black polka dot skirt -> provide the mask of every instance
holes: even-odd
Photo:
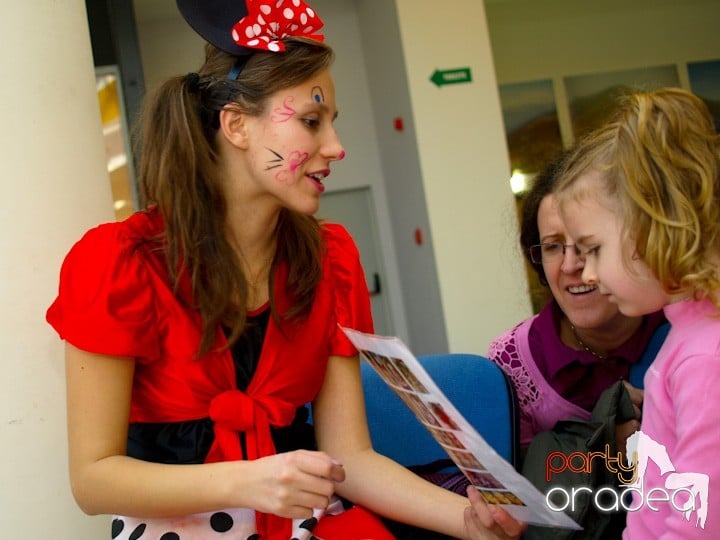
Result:
[[[206,540],[211,539],[224,540],[262,540],[262,536],[256,531],[255,510],[240,508],[169,518],[144,519],[120,516],[114,516],[112,521],[111,536],[112,540]],[[334,500],[326,510],[315,510],[313,518],[293,521],[291,540],[313,540],[313,529],[323,515],[342,513],[343,507],[339,500]]]

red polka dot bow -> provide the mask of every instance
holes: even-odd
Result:
[[[285,51],[285,46],[281,40],[289,36],[304,37],[320,41],[324,39],[323,35],[314,33],[323,26],[323,22],[313,9],[302,0],[247,0],[248,14],[235,24],[232,29],[233,40],[240,46],[249,48],[266,50],[274,52]]]

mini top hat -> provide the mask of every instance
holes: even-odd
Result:
[[[177,0],[178,9],[188,24],[202,37],[211,44],[224,51],[235,56],[247,56],[258,50],[280,52],[285,49],[282,39],[292,36],[301,36],[323,42],[323,34],[315,34],[323,25],[322,19],[302,0]]]

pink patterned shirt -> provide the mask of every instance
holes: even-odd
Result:
[[[655,331],[666,320],[662,312],[649,315],[635,335],[605,359],[601,359],[585,351],[573,349],[562,342],[559,336],[559,318],[562,314],[558,305],[552,301],[536,315],[522,322],[497,338],[489,346],[488,357],[502,368],[511,379],[517,395],[520,412],[520,447],[526,447],[537,433],[551,429],[560,420],[574,419],[589,420],[591,410],[602,392],[620,378],[628,378],[632,364],[639,360]]]

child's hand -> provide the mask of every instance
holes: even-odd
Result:
[[[641,413],[644,396],[644,391],[632,385],[626,381],[622,381],[625,387],[633,404],[635,412],[635,416],[638,421],[641,419]]]
[[[468,536],[471,540],[502,539],[518,539],[526,528],[526,524],[513,519],[505,510],[496,505],[488,506],[478,492],[474,486],[469,486],[466,491],[471,505],[465,509],[465,523]]]

